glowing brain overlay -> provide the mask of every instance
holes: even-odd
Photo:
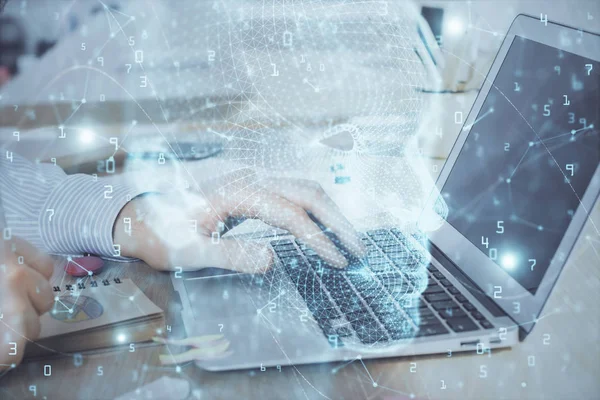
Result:
[[[178,74],[147,73],[149,81],[160,98],[162,92],[178,93],[178,100],[166,99],[161,106],[168,121],[194,127],[192,136],[200,140],[219,140],[224,147],[220,157],[247,187],[258,189],[265,178],[271,176],[304,178],[318,181],[349,218],[366,222],[366,227],[397,226],[411,239],[398,247],[397,265],[405,265],[403,275],[394,267],[386,267],[374,274],[362,267],[351,271],[357,284],[373,285],[375,289],[385,287],[399,303],[415,299],[426,288],[428,255],[417,243],[424,244],[426,236],[416,228],[424,205],[432,215],[444,217],[447,209],[434,190],[434,202],[429,201],[433,186],[419,158],[416,140],[420,122],[432,107],[421,90],[433,81],[415,49],[423,50],[417,31],[417,11],[403,2],[297,1],[250,2],[221,1],[217,2],[185,2],[162,22],[168,49],[155,57],[170,58],[178,67]],[[277,269],[264,276],[255,276],[253,289],[280,306],[306,310],[304,302],[279,276],[284,271]],[[174,188],[189,187],[190,171],[183,163],[172,161],[175,172],[170,178]],[[162,136],[165,152],[176,150],[178,138],[174,134]],[[178,212],[156,197],[154,207],[167,213]],[[341,279],[326,267],[317,272]],[[161,164],[155,162],[147,167],[159,171]],[[405,318],[398,316],[397,324],[406,324]],[[201,176],[192,178],[202,187]],[[258,237],[263,234],[263,229],[254,233]]]

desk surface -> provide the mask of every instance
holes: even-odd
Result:
[[[29,386],[37,385],[37,399],[113,398],[134,390],[163,376],[178,377],[191,382],[190,398],[282,398],[409,399],[413,393],[416,399],[477,399],[488,398],[591,399],[600,397],[600,314],[597,309],[600,302],[600,240],[589,222],[544,310],[543,316],[527,339],[510,350],[495,351],[490,355],[458,354],[361,362],[286,367],[279,371],[275,368],[217,373],[206,372],[192,365],[184,366],[179,373],[173,368],[159,367],[158,355],[166,350],[160,346],[138,348],[132,354],[127,347],[107,353],[83,356],[83,365],[76,367],[72,358],[52,359],[26,363],[13,370],[0,381],[0,399],[34,398]],[[168,274],[151,270],[142,263],[125,264],[111,263],[101,276],[131,277],[150,299],[167,311],[167,321],[177,330],[179,326],[176,308],[169,310],[170,296],[173,292]],[[52,365],[52,376],[44,377],[44,365]],[[103,366],[103,376],[98,376],[98,366]],[[411,363],[416,363],[416,371],[411,373]],[[488,377],[481,377],[483,365]]]

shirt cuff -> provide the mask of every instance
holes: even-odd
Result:
[[[117,217],[124,206],[135,197],[143,193],[126,186],[115,184],[88,175],[78,174],[69,176],[54,188],[45,203],[39,218],[42,241],[49,253],[71,255],[89,253],[103,257],[115,259],[128,260],[120,256],[120,249],[113,246],[113,227]]]

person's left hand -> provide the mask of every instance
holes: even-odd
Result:
[[[267,244],[235,238],[213,238],[213,234],[222,230],[223,224],[232,218],[248,218],[259,219],[272,226],[284,229],[304,241],[328,263],[337,268],[345,268],[348,262],[333,243],[309,216],[308,211],[336,235],[344,246],[356,256],[362,256],[365,250],[354,229],[335,204],[317,183],[308,180],[290,179],[274,179],[260,180],[251,169],[224,177],[207,184],[201,185],[202,193],[188,191],[184,193],[168,194],[151,194],[134,199],[123,208],[114,226],[114,243],[121,245],[121,255],[141,259],[154,268],[160,270],[173,270],[177,267],[187,270],[215,267],[244,272],[255,273],[263,272],[270,268],[273,262],[273,256]]]

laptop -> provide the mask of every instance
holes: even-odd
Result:
[[[425,236],[386,226],[360,234],[368,250],[367,258],[342,271],[330,268],[300,240],[280,231],[276,236],[266,235],[259,240],[268,241],[276,255],[276,266],[266,275],[231,274],[212,270],[173,274],[172,282],[181,299],[183,321],[188,337],[221,332],[232,344],[226,357],[196,362],[200,367],[212,371],[275,367],[312,363],[469,351],[480,353],[515,345],[531,332],[600,193],[600,107],[600,36],[527,15],[516,16],[436,183],[450,213],[440,229]]]

